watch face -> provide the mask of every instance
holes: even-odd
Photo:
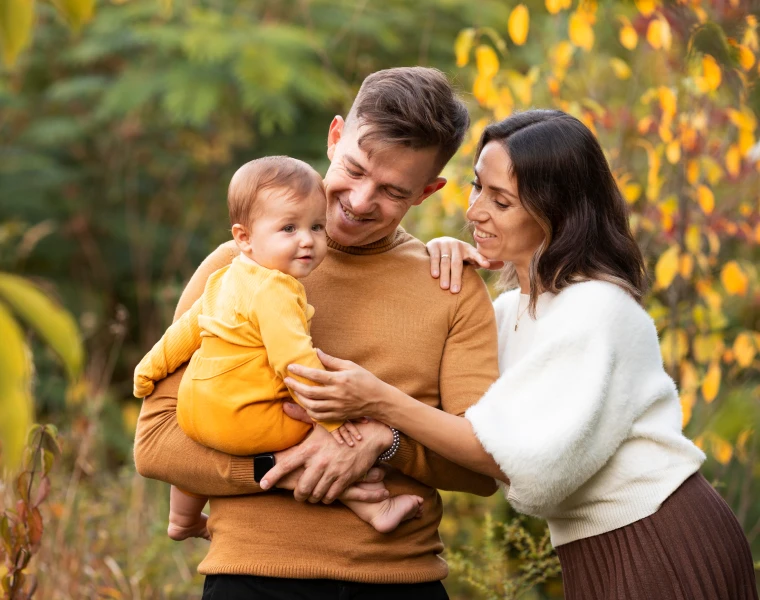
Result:
[[[274,454],[268,453],[270,454],[263,454],[254,456],[254,480],[259,483],[266,473],[274,467],[275,463]]]

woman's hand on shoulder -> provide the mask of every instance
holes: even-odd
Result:
[[[477,265],[481,268],[499,268],[504,264],[490,261],[478,252],[472,245],[452,237],[440,237],[429,241],[426,245],[430,258],[431,276],[440,279],[440,289],[448,289],[455,294],[461,291],[463,266],[465,263]]]

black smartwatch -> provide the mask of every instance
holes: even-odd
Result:
[[[267,472],[275,466],[275,455],[272,453],[264,453],[253,456],[253,470],[254,480],[257,484],[263,479]]]

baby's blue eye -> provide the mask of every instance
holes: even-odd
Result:
[[[316,224],[312,226],[312,230],[316,232],[322,231],[324,229],[324,225],[320,224]]]
[[[294,232],[296,229],[294,225],[287,225],[283,227],[283,231],[290,233]]]

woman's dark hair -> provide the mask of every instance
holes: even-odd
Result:
[[[511,175],[515,177],[520,203],[544,230],[545,238],[533,257],[529,268],[530,284],[530,312],[534,317],[538,294],[545,291],[557,293],[573,283],[588,280],[604,280],[620,286],[640,302],[647,289],[647,276],[643,257],[629,227],[627,205],[618,188],[599,143],[590,130],[576,118],[557,110],[530,110],[515,114],[502,121],[486,127],[477,146],[475,162],[487,142],[496,141],[503,145],[512,163]],[[505,288],[516,281],[514,266],[508,264],[502,274],[501,282]]]

